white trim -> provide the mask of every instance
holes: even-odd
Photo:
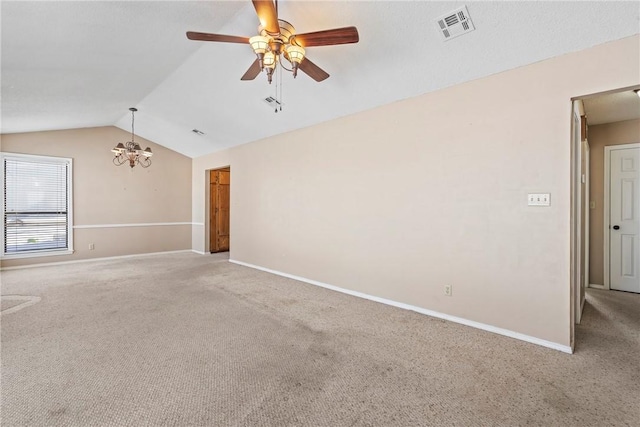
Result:
[[[399,302],[343,288],[298,276],[235,260],[229,259],[229,262],[284,277],[321,287],[353,296],[408,310],[472,327],[527,342],[557,350],[562,352],[571,354],[573,351],[571,347],[527,335],[513,331],[454,316]]]
[[[193,249],[191,249],[192,252],[200,255],[207,255],[209,254],[203,251],[200,251]]]
[[[187,249],[183,250],[167,251],[162,252],[144,253],[107,257],[91,258],[76,260],[56,262],[46,263],[41,263],[8,267],[1,267],[0,271],[13,270],[29,268],[33,268],[51,266],[73,264],[96,261],[105,261],[129,258],[143,257],[157,255],[161,255],[183,253],[191,253],[192,249]]]
[[[195,226],[202,226],[206,225],[204,223],[196,222],[192,222],[191,224]]]
[[[603,190],[604,188],[603,211],[603,226],[604,230],[603,235],[603,242],[604,246],[603,251],[603,289],[609,290],[609,271],[610,267],[609,263],[610,253],[609,216],[610,203],[609,198],[610,174],[610,146],[604,146],[604,183]]]
[[[610,217],[610,197],[609,193],[610,189],[610,156],[612,150],[636,148],[640,148],[640,143],[630,143],[632,144],[610,145],[604,147],[604,201],[603,205],[604,213],[604,219],[603,223],[604,231],[603,237],[604,245],[604,257],[603,261],[604,273],[604,289],[610,290]]]
[[[570,146],[570,270],[569,278],[570,304],[569,308],[570,330],[570,347],[575,349],[575,326],[578,322],[578,315],[581,275],[581,258],[580,254],[581,244],[581,221],[580,208],[581,184],[581,120],[579,112],[581,101],[573,101],[572,108]]]
[[[581,305],[581,309],[580,307],[581,312],[583,312],[586,300],[586,296],[585,299],[582,300]]]
[[[194,225],[194,223],[188,222],[166,222],[162,223],[142,223],[120,224],[104,224],[82,225],[77,225],[72,228],[76,229],[83,229],[106,228],[134,227],[164,226],[185,225]]]
[[[0,155],[3,157],[29,158],[35,161],[47,162],[51,162],[52,159],[55,159],[57,161],[72,161],[72,158],[55,156],[41,155],[37,155],[18,153],[14,152],[0,151]]]
[[[571,252],[572,264],[570,281],[573,298],[571,310],[573,315],[573,321],[576,325],[580,323],[580,301],[582,270],[582,259],[581,255],[582,243],[582,173],[582,117],[576,109],[574,104],[573,130],[572,145],[572,180],[571,215],[572,219],[571,242],[572,240]],[[574,347],[575,333],[574,327],[572,324],[571,329],[571,346]],[[581,102],[577,101],[573,104]]]
[[[589,284],[589,288],[600,289],[606,289],[604,285],[596,284]]]
[[[67,197],[67,250],[73,253],[74,251],[74,242],[75,242],[73,229],[74,215],[73,207],[74,205],[74,193],[73,188],[74,182],[73,163],[73,159],[69,158],[68,161],[68,165],[69,165],[67,173],[68,174]]]
[[[590,164],[590,145],[587,139],[584,141],[585,147],[585,199],[584,203],[585,211],[585,233],[584,237],[585,241],[584,264],[583,263],[584,273],[584,283],[582,283],[583,288],[587,288],[590,281],[590,202],[591,204],[590,195],[590,178],[591,171]],[[581,304],[583,308],[585,299],[583,297]]]
[[[29,258],[47,257],[52,256],[72,255],[74,252],[73,250],[61,249],[54,249],[56,250],[42,251],[36,251],[24,252],[8,254],[0,254],[0,260],[24,259]]]

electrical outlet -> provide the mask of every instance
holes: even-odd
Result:
[[[444,292],[446,296],[452,296],[452,285],[448,284],[446,284],[444,288]]]
[[[89,246],[89,250],[94,250],[95,248],[95,247],[94,243],[90,243]]]

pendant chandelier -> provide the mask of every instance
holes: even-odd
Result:
[[[122,165],[128,162],[130,167],[133,168],[137,163],[144,168],[151,166],[151,161],[150,157],[153,155],[152,151],[148,146],[146,149],[142,150],[139,144],[135,142],[134,127],[134,114],[138,109],[131,107],[129,109],[132,115],[131,126],[131,140],[125,143],[119,143],[111,150],[115,155],[113,159],[113,163],[118,166]]]

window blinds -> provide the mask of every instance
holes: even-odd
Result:
[[[3,157],[4,177],[4,254],[13,254],[25,252],[68,249],[68,231],[69,219],[68,214],[69,160],[52,158],[8,157]]]

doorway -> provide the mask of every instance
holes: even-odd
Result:
[[[230,250],[230,167],[210,171],[209,182],[209,197],[210,201],[209,218],[209,248],[211,253],[224,252]]]
[[[617,157],[613,160],[621,170],[625,167],[627,175],[615,178],[615,189],[608,180],[612,160],[607,154],[626,144],[634,144],[640,148],[640,108],[639,85],[572,98],[571,131],[571,242],[570,294],[571,344],[573,348],[575,336],[575,325],[579,323],[585,300],[585,288],[607,289],[622,289],[622,287],[610,286],[610,271],[617,267],[620,276],[627,276],[634,285],[640,288],[640,243],[638,239],[639,230],[622,233],[622,224],[611,222],[610,217],[616,216],[620,222],[623,216],[637,218],[640,214],[640,178],[637,171],[634,176],[626,176],[632,173],[631,169],[640,168],[640,159],[636,159],[630,152],[625,152],[626,164],[622,165],[623,159]],[[622,212],[611,216],[611,196],[614,192],[621,199],[616,202]],[[621,255],[609,253],[613,246]],[[620,230],[619,236],[614,236],[612,232]],[[623,197],[622,191],[629,193]]]

